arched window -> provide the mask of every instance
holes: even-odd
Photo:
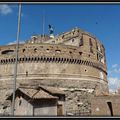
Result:
[[[37,52],[37,49],[35,47],[34,52]]]
[[[25,49],[23,49],[23,54],[25,51]]]

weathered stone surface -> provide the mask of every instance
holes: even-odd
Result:
[[[91,98],[95,95],[108,94],[107,70],[106,67],[105,51],[104,46],[93,36],[88,33],[83,31],[79,29],[73,29],[72,31],[64,33],[53,39],[49,39],[46,35],[45,42],[41,36],[36,37],[32,37],[32,39],[24,44],[19,45],[19,52],[17,76],[17,88],[20,84],[24,84],[32,86],[41,85],[57,87],[65,91],[66,95],[66,113],[78,115],[81,111],[87,114],[90,114],[91,108]],[[2,103],[5,99],[8,93],[13,91],[13,81],[15,57],[15,45],[0,46],[0,82],[1,80],[0,89],[0,95],[1,97],[0,102]]]

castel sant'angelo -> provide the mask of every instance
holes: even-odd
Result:
[[[109,93],[107,77],[107,72],[105,50],[104,45],[94,36],[89,33],[82,30],[78,28],[76,28],[69,31],[54,37],[51,37],[47,35],[40,35],[32,36],[30,40],[28,40],[23,44],[19,44],[17,71],[17,89],[22,88],[28,87],[30,89],[36,86],[40,86],[48,88],[52,88],[56,90],[58,89],[64,92],[65,97],[64,101],[64,105],[62,107],[61,114],[66,115],[108,115],[120,115],[119,111],[120,107],[117,103],[119,103],[119,95],[110,95]],[[2,115],[10,105],[10,103],[5,106],[7,99],[13,91],[13,86],[15,58],[15,53],[16,45],[14,44],[12,45],[0,46],[0,111]],[[7,112],[9,113],[10,108]],[[50,115],[49,111],[47,114]],[[48,108],[49,109],[50,105]]]

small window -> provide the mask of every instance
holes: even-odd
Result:
[[[97,60],[101,62],[102,62],[103,57],[104,56],[98,53],[97,54]]]
[[[7,107],[8,106],[3,106],[3,109],[6,109]]]
[[[80,55],[82,55],[82,52],[79,52]]]
[[[23,49],[23,52],[25,52],[25,49]]]
[[[69,53],[72,54],[71,50]]]
[[[93,53],[93,50],[91,46],[90,48],[90,52]]]
[[[26,76],[28,76],[28,71],[26,71]]]
[[[109,108],[111,115],[112,117],[113,115],[113,111],[112,102],[107,102],[107,104]]]
[[[83,46],[83,36],[80,40],[79,46]]]
[[[96,41],[96,48],[98,51],[98,45]]]
[[[80,107],[80,104],[76,105],[79,107]]]
[[[92,46],[93,46],[93,44],[91,38],[89,38],[89,45]]]
[[[34,52],[37,52],[37,49],[35,47]]]
[[[74,39],[72,39],[72,42],[74,42]]]
[[[99,60],[99,54],[97,52],[97,60]]]

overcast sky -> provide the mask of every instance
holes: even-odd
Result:
[[[20,41],[23,42],[26,40],[30,39],[31,36],[35,34],[42,34],[43,30],[42,27],[43,19],[42,19],[44,14],[45,20],[45,33],[49,35],[48,28],[48,24],[51,24],[53,27],[56,35],[60,33],[68,31],[72,29],[73,28],[78,27],[93,34],[95,36],[104,44],[106,51],[106,55],[108,71],[108,75],[109,85],[111,90],[115,90],[118,86],[120,83],[120,30],[120,5],[105,5],[101,4],[91,5],[93,4],[85,5],[81,4],[73,5],[51,5],[31,4],[24,4],[23,6],[22,4],[22,9],[21,26]],[[4,45],[12,43],[16,41],[17,26],[18,10],[18,5],[16,4],[0,4],[0,45]]]

